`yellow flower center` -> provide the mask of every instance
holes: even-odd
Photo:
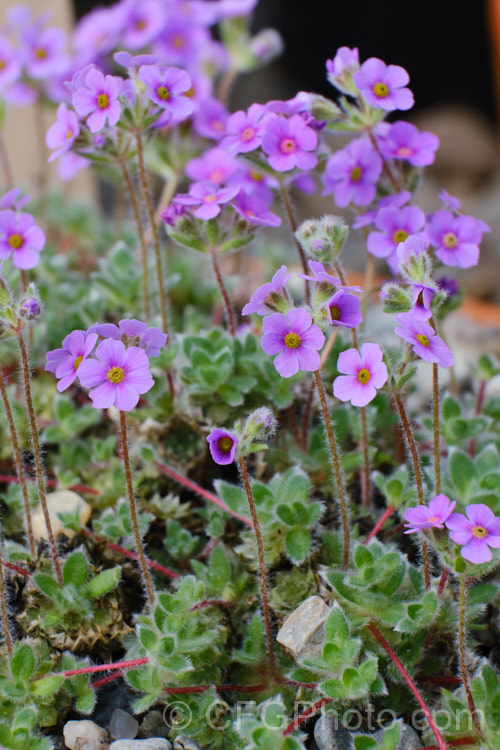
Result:
[[[398,156],[403,157],[407,157],[413,154],[413,149],[412,149],[408,147],[402,146],[398,148],[396,152]]]
[[[212,128],[216,131],[220,132],[224,130],[224,124],[219,120],[215,120],[211,122],[211,124]]]
[[[281,142],[280,146],[282,151],[287,153],[291,153],[295,151],[296,149],[296,144],[294,140],[289,138],[284,138]]]
[[[212,171],[209,176],[210,181],[213,182],[217,183],[222,180],[223,180],[224,176],[224,172],[220,169]]]
[[[359,181],[362,175],[362,168],[359,166],[355,166],[351,171],[350,177],[352,182],[353,181],[355,182]]]
[[[43,60],[47,58],[47,53],[45,49],[43,48],[36,48],[34,53],[36,58],[39,60]]]
[[[106,109],[108,107],[109,103],[109,99],[107,95],[105,94],[100,94],[97,100],[98,107],[102,109]]]
[[[458,239],[455,233],[451,232],[449,232],[444,235],[443,240],[442,240],[444,245],[448,248],[452,249],[456,247],[458,243]]]
[[[253,138],[255,134],[255,130],[254,128],[249,126],[249,127],[244,128],[241,135],[241,139],[245,142],[249,141]]]
[[[5,60],[1,59],[0,60],[0,71],[4,70],[6,68],[6,64]]]
[[[427,519],[429,523],[435,523],[440,520],[439,519],[437,516],[432,516]]]
[[[331,306],[330,307],[330,316],[332,320],[339,320],[341,316],[340,311],[338,307],[334,305],[333,305]]]
[[[214,194],[209,194],[205,196],[204,196],[203,200],[207,203],[213,203],[213,202],[217,201],[217,196]]]
[[[8,241],[10,246],[14,249],[18,249],[22,247],[24,243],[23,237],[19,234],[18,235],[17,233],[10,236]]]
[[[73,132],[70,128],[67,132],[66,137],[66,139],[71,139],[73,136]]]
[[[116,384],[122,382],[125,376],[125,373],[123,369],[119,367],[113,367],[108,371],[107,376],[109,381]]]
[[[288,348],[293,349],[300,347],[301,340],[298,334],[291,332],[286,335],[284,341],[285,344]]]
[[[430,346],[429,345],[429,341],[428,337],[424,334],[417,334],[416,337],[419,343],[426,347]]]
[[[224,436],[219,439],[217,444],[219,449],[222,453],[226,454],[230,453],[233,446],[233,439],[227,436]]]
[[[371,376],[370,372],[367,368],[363,368],[358,371],[357,377],[359,382],[363,384],[365,384],[370,380]]]
[[[473,535],[477,538],[483,538],[487,536],[488,532],[484,527],[480,526],[474,526],[472,530]]]
[[[250,173],[250,178],[255,181],[258,182],[262,182],[264,178],[263,174],[253,169]]]
[[[138,30],[142,30],[146,28],[146,21],[143,19],[138,19],[135,24],[136,29]]]
[[[408,234],[405,230],[399,229],[401,230],[396,230],[393,235],[393,241],[398,244],[403,242],[408,238]]]
[[[76,371],[80,365],[82,360],[82,355],[79,355],[74,361],[74,370]]]
[[[168,89],[164,86],[159,86],[157,89],[157,94],[159,98],[166,101],[170,99],[170,93]]]
[[[179,49],[183,48],[185,45],[185,38],[181,35],[177,35],[172,39],[173,46]]]
[[[389,90],[386,84],[382,82],[377,82],[373,87],[373,93],[379,98],[384,98],[388,96],[389,92]]]

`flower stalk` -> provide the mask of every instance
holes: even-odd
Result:
[[[466,579],[464,573],[459,573],[459,627],[458,632],[460,669],[462,681],[472,719],[475,727],[480,737],[482,737],[482,730],[472,694],[467,670],[466,649]]]
[[[236,327],[235,316],[232,304],[227,289],[225,285],[220,267],[218,256],[218,251],[216,247],[211,247],[209,251],[210,256],[214,273],[224,306],[230,332],[233,337],[236,333]]]

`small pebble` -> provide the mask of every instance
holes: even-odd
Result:
[[[158,710],[150,710],[144,717],[140,725],[138,735],[140,738],[161,737],[167,738],[170,730],[164,719],[164,716],[162,712]]]
[[[119,708],[118,708],[113,711],[109,725],[109,734],[115,739],[134,739],[137,735],[139,727],[139,722],[129,713]]]
[[[114,741],[109,748],[109,750],[172,750],[172,746],[170,742],[163,738],[149,738],[151,739],[138,740],[122,739]]]
[[[180,734],[175,740],[173,746],[173,750],[202,750],[196,742],[190,738],[186,737]]]
[[[91,507],[80,495],[70,490],[62,490],[53,492],[47,494],[46,498],[49,515],[54,536],[63,534],[72,539],[75,533],[72,529],[64,528],[57,514],[60,513],[73,513],[78,507],[79,511],[79,519],[83,527],[89,520],[91,513]],[[45,522],[42,506],[38,505],[33,511],[32,518],[33,531],[36,541],[43,539],[48,539],[48,534]]]
[[[330,612],[328,605],[318,596],[314,595],[302,602],[286,619],[277,635],[277,641],[293,654],[294,658],[319,657],[321,653],[326,621]]]
[[[314,737],[320,750],[353,750],[354,745],[352,734],[339,723],[337,717],[324,714],[317,721],[314,728]]]
[[[102,728],[90,720],[74,720],[66,723],[63,729],[64,740],[66,747],[72,750],[108,750],[109,744],[108,733]]]

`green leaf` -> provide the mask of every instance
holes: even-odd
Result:
[[[57,692],[63,683],[65,678],[64,675],[55,675],[42,678],[32,683],[31,688],[31,693],[37,696],[48,696]]]
[[[158,640],[156,635],[153,631],[146,628],[139,628],[139,638],[141,642],[145,649],[149,651],[153,651],[157,644]]]
[[[303,528],[293,528],[286,534],[285,543],[287,553],[293,562],[297,564],[301,563],[308,556],[311,546],[311,537],[309,531]]]
[[[76,702],[76,709],[80,712],[86,714],[90,714],[94,707],[96,701],[96,697],[94,691],[89,687],[79,696]]]
[[[333,607],[331,612],[328,617],[326,624],[325,632],[327,640],[337,643],[343,643],[349,638],[349,626],[343,611],[337,603]]]
[[[444,419],[447,420],[452,419],[450,418],[460,417],[461,411],[460,407],[457,401],[450,397],[446,397],[443,402],[442,407],[442,414]]]
[[[84,585],[88,576],[88,569],[86,559],[82,551],[76,551],[69,556],[64,564],[63,573],[64,585],[73,584],[78,588]]]
[[[33,672],[35,661],[32,649],[26,642],[17,648],[12,658],[11,665],[11,671],[14,678],[24,680],[29,680]]]
[[[61,589],[57,582],[53,577],[46,574],[41,573],[34,576],[34,580],[43,593],[53,599],[58,599],[61,594]]]
[[[477,472],[474,463],[466,453],[457,449],[452,448],[448,466],[451,480],[458,491],[466,498],[477,477]]]
[[[293,512],[289,506],[285,505],[280,505],[276,508],[276,512],[278,516],[286,525],[291,526],[295,524],[296,520]]]
[[[102,597],[114,588],[121,578],[121,566],[116,566],[114,567],[103,571],[88,582],[87,589],[87,593],[90,598],[98,598]]]

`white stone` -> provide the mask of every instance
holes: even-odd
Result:
[[[172,746],[170,742],[163,738],[149,738],[151,739],[137,740],[123,739],[114,741],[108,750],[172,750]]]
[[[66,747],[72,750],[108,750],[109,746],[108,733],[102,728],[90,720],[81,720],[77,721],[70,721],[66,723],[63,729],[64,740]]]
[[[80,521],[84,527],[90,518],[91,512],[91,508],[87,502],[78,494],[70,490],[61,490],[46,494],[46,499],[53,532],[55,536],[64,533],[69,539],[73,538],[75,532],[70,529],[64,528],[60,520],[56,513],[73,513],[78,507]],[[32,518],[33,526],[33,532],[36,540],[44,539],[48,539],[48,535],[43,512],[40,504],[34,509]]]
[[[319,657],[321,653],[321,645],[324,637],[326,621],[331,610],[321,597],[314,595],[307,599],[286,618],[277,636],[277,641],[297,658],[302,657]]]

